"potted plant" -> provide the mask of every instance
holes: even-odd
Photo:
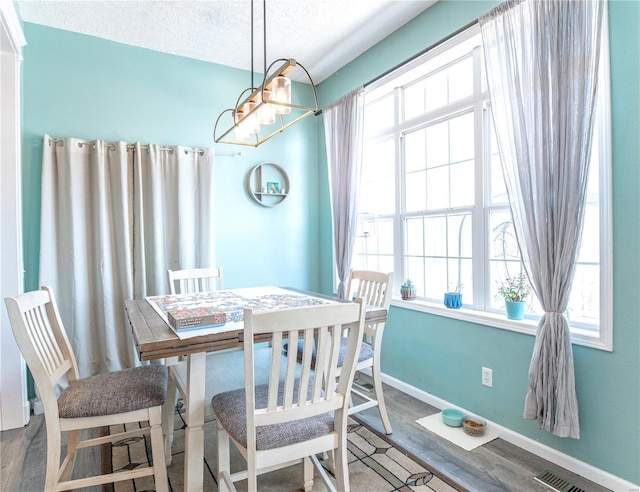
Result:
[[[456,309],[461,308],[462,304],[462,294],[461,292],[462,284],[458,283],[453,291],[445,292],[444,297],[444,303],[447,308]]]
[[[401,292],[401,296],[403,300],[414,300],[416,296],[416,287],[409,278],[402,286],[400,290]]]
[[[519,320],[524,318],[525,304],[525,300],[528,296],[530,292],[530,288],[526,276],[522,273],[515,276],[506,278],[500,286],[498,292],[504,298],[507,315],[509,319]]]

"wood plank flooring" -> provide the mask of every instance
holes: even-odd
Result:
[[[467,451],[419,426],[415,421],[420,418],[440,411],[433,407],[389,386],[385,386],[385,400],[394,431],[391,437],[400,445],[451,477],[469,490],[475,492],[539,492],[551,490],[532,478],[543,470],[548,469],[587,492],[603,492],[607,490],[550,462],[499,439],[471,451]],[[0,490],[10,492],[35,492],[43,489],[46,457],[46,434],[43,416],[33,416],[29,425],[24,428],[0,432]],[[242,384],[242,352],[231,352],[220,356],[208,357],[207,386],[221,388],[225,386]],[[79,474],[84,474],[100,464],[99,454],[85,451],[78,459],[76,469]],[[376,407],[357,414],[375,429],[384,432]],[[235,367],[239,371],[228,371]],[[367,379],[365,375],[358,376]]]

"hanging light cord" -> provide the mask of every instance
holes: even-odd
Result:
[[[266,76],[267,66],[267,62],[266,31],[266,0],[263,0],[263,63],[265,78]]]
[[[250,15],[251,23],[251,87],[252,91],[255,88],[254,83],[254,4],[253,0],[251,0],[251,17]]]

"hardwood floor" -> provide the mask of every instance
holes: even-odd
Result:
[[[452,443],[426,430],[415,422],[419,418],[439,412],[440,410],[386,385],[385,398],[393,429],[392,439],[401,446],[451,477],[472,492],[534,492],[551,490],[532,478],[544,469],[548,469],[586,492],[602,492],[607,490],[550,462],[523,450],[500,439],[495,440],[471,451],[466,451]],[[34,492],[43,490],[46,456],[46,434],[43,416],[33,416],[29,425],[23,428],[0,433],[0,490],[10,492]],[[209,358],[214,364],[208,364],[207,386],[218,387],[242,384],[242,373],[230,375],[229,367],[242,367],[242,361],[231,361],[236,357],[242,357],[240,351]],[[85,451],[79,456],[76,466],[77,471],[82,474],[100,464],[99,455]],[[376,407],[357,414],[360,418],[379,431],[384,432]],[[225,371],[216,370],[216,366],[225,366]]]
[[[550,462],[528,452],[501,439],[492,441],[471,451],[467,451],[448,441],[426,430],[415,421],[419,418],[440,412],[440,410],[391,387],[384,385],[386,407],[393,427],[393,433],[390,437],[403,447],[454,479],[461,485],[474,492],[496,492],[500,491],[519,492],[550,491],[548,487],[534,480],[534,476],[547,469],[579,488],[587,492],[604,492],[608,490]],[[373,408],[358,415],[372,427],[383,432],[383,428],[377,409]]]

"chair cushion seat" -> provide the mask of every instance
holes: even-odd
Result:
[[[167,385],[167,368],[163,365],[153,364],[109,373],[101,374],[73,381],[63,390],[58,399],[59,417],[64,418],[79,418],[118,414],[162,405],[166,399]]]
[[[261,426],[256,428],[256,450],[271,449],[306,441],[333,432],[334,426],[334,416],[332,411],[318,415],[286,423]],[[246,449],[247,445],[247,433],[245,388],[214,395],[211,404],[219,422],[233,439]],[[262,385],[255,388],[256,408],[266,408],[268,399],[268,385]],[[281,402],[283,390],[282,385],[279,394],[279,400]]]
[[[373,348],[370,344],[363,342],[360,351],[358,358],[358,362],[360,362],[373,358],[374,354]],[[338,367],[342,367],[344,362],[344,357],[345,357],[348,344],[348,337],[342,337],[341,339],[340,350],[338,360]],[[297,360],[302,360],[303,345],[303,341],[299,339],[298,346]],[[316,354],[316,350],[314,345],[312,355],[312,364],[315,364]],[[288,349],[288,344],[285,344],[284,349],[286,352]]]

